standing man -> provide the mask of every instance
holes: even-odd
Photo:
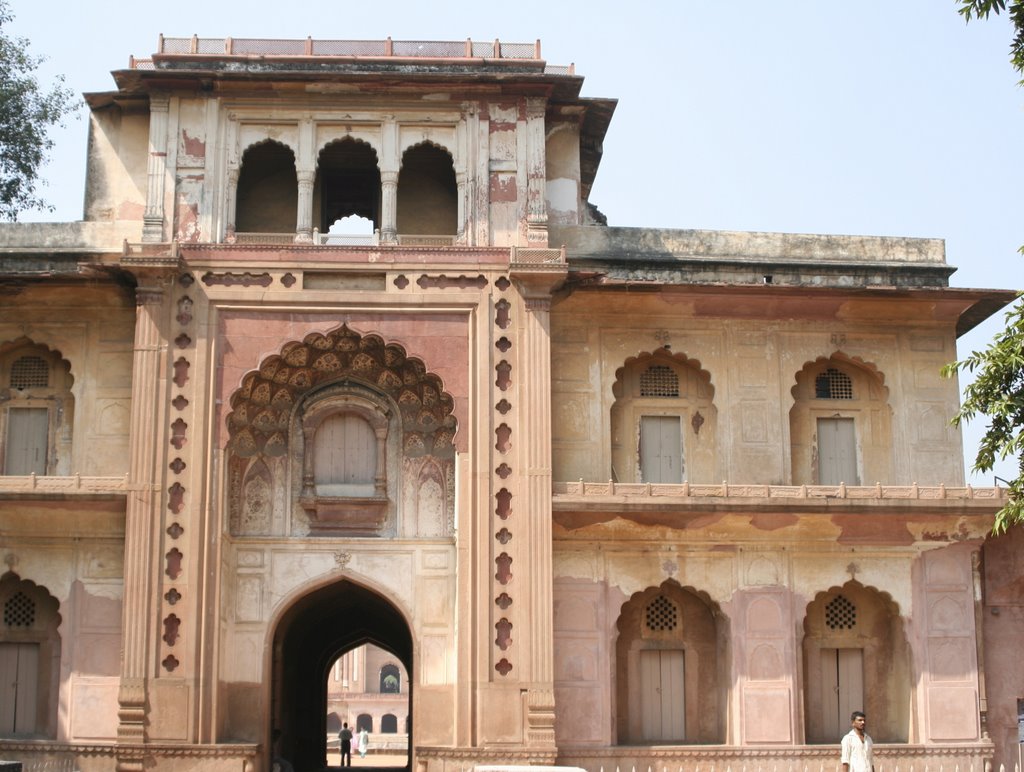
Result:
[[[852,727],[849,733],[843,737],[841,745],[841,760],[843,772],[874,772],[873,757],[873,743],[869,735],[865,732],[866,716],[863,711],[854,711],[851,715],[851,721]]]
[[[351,755],[352,732],[349,727],[346,721],[342,729],[339,734],[341,749],[341,767],[351,767],[352,762]]]

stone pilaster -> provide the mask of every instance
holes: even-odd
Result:
[[[167,167],[167,141],[169,110],[169,96],[165,94],[151,94],[150,99],[149,147],[147,171],[147,197],[143,220],[143,232],[142,241],[147,242],[162,242],[164,238],[164,204]]]
[[[227,183],[225,209],[226,221],[226,227],[224,236],[226,243],[235,243],[236,239],[236,222],[237,190],[240,171],[237,166],[233,166],[228,169],[227,176]]]
[[[166,343],[163,331],[167,314],[167,289],[170,277],[158,272],[140,278],[140,285],[136,291],[137,310],[134,349],[129,457],[129,493],[126,505],[121,677],[118,699],[118,738],[120,743],[140,743],[146,740],[148,705],[148,684],[153,675],[155,643],[158,633],[154,622],[153,596],[161,565],[158,530],[162,521],[157,467],[165,417],[164,382],[166,378]],[[118,769],[135,769],[132,762],[119,762]]]
[[[522,350],[518,361],[523,387],[520,393],[530,395],[529,400],[522,400],[519,436],[524,445],[521,461],[524,466],[520,487],[524,498],[523,514],[527,521],[526,550],[529,617],[520,617],[520,624],[528,622],[530,629],[518,638],[529,646],[529,686],[527,694],[527,744],[534,747],[554,745],[553,647],[551,490],[552,482],[551,420],[550,313],[550,296],[546,294],[526,297],[526,313],[522,323]]]
[[[397,191],[399,170],[401,165],[398,124],[394,116],[389,115],[385,117],[382,129],[381,188],[380,242],[385,243],[394,243],[397,239]]]
[[[546,149],[545,120],[546,100],[541,98],[528,98],[526,102],[527,192],[527,238],[531,246],[548,246],[548,220],[546,202]]]

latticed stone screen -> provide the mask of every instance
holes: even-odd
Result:
[[[659,595],[646,607],[645,620],[648,630],[656,632],[663,631],[670,631],[676,629],[678,621],[678,612],[675,604],[663,595]]]
[[[31,627],[35,621],[35,603],[27,596],[19,591],[9,598],[4,605],[4,625],[10,627]]]
[[[10,372],[10,387],[18,389],[48,387],[49,367],[43,358],[36,356],[22,356],[12,364]]]
[[[853,603],[843,596],[839,594],[825,606],[825,620],[828,627],[833,630],[852,629],[856,623],[856,608]]]
[[[665,365],[650,365],[640,376],[640,395],[644,397],[679,397],[679,377],[673,369]]]
[[[828,368],[826,371],[817,376],[815,383],[815,397],[822,399],[853,399],[852,381],[848,375],[834,368]]]

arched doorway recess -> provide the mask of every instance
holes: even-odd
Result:
[[[312,592],[295,601],[278,622],[274,636],[271,686],[272,724],[268,729],[267,737],[280,730],[280,753],[291,761],[296,770],[320,769],[326,766],[327,704],[326,677],[332,665],[340,655],[363,644],[370,643],[389,651],[401,662],[409,676],[411,707],[414,678],[412,636],[404,615],[387,599],[371,590],[349,580],[342,580]],[[405,765],[411,769],[412,733],[414,722],[410,721],[409,754]]]

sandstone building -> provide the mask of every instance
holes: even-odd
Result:
[[[0,757],[63,770],[268,770],[274,733],[298,772],[320,769],[326,758],[329,671],[339,656],[370,643],[396,657],[408,677],[410,769],[447,772],[485,763],[564,764],[593,770],[759,762],[776,769],[832,763],[851,708],[866,708],[882,761],[933,769],[1013,760],[1024,679],[1016,659],[1024,623],[1021,537],[987,537],[1002,491],[964,486],[956,383],[939,377],[959,335],[1010,301],[1011,292],[951,288],[941,240],[610,228],[589,198],[616,101],[581,96],[582,77],[543,61],[538,44],[161,38],[155,55],[114,73],[115,91],[86,95],[91,113],[85,217],[81,222],[0,227],[0,673]],[[356,216],[371,224],[366,235],[339,234],[336,222]]]

